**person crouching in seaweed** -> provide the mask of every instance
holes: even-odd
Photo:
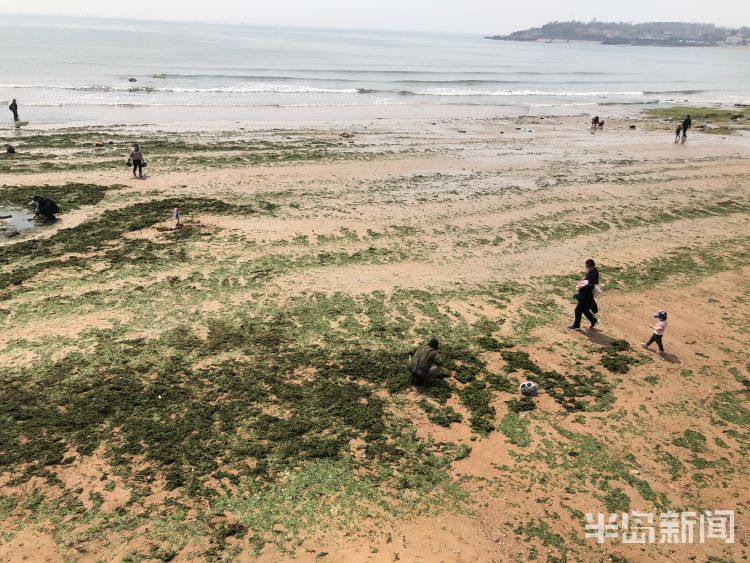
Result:
[[[442,363],[442,359],[440,353],[438,352],[439,344],[438,340],[433,338],[426,344],[420,347],[413,348],[410,352],[407,366],[412,378],[412,383],[416,385],[421,385],[433,380],[439,376]]]

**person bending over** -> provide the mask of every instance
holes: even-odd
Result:
[[[34,213],[34,219],[42,219],[45,221],[55,221],[56,219],[55,214],[60,212],[60,210],[56,203],[52,200],[42,196],[34,195],[31,203]]]

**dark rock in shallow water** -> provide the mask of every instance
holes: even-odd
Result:
[[[130,82],[137,82],[137,79],[133,77],[132,77],[127,80]]]
[[[6,150],[7,153],[10,154],[15,154],[16,152],[16,151],[14,147],[9,145]]]

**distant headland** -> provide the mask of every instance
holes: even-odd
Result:
[[[609,23],[594,20],[590,22],[571,21],[567,22],[552,22],[542,26],[514,32],[508,35],[488,36],[487,39],[514,41],[559,42],[591,42],[606,45],[675,46],[720,46],[724,45],[743,46],[750,46],[750,27],[731,29],[709,24],[670,22],[654,22],[634,24],[630,23]]]

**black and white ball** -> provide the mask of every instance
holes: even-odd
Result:
[[[537,396],[538,392],[538,387],[536,383],[530,381],[526,381],[520,384],[519,389],[522,395],[532,397]]]

